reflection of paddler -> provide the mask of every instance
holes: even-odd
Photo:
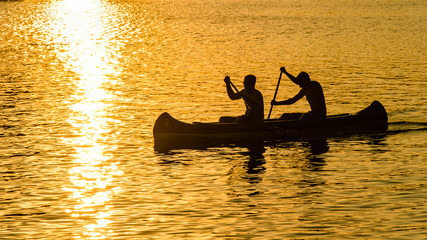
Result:
[[[244,89],[240,91],[237,90],[232,83],[229,76],[225,77],[224,82],[226,83],[227,93],[231,100],[235,100],[243,98],[245,102],[246,107],[246,111],[244,115],[236,117],[221,117],[219,122],[230,122],[253,123],[259,123],[263,121],[264,117],[264,106],[262,93],[255,88],[256,81],[256,77],[253,75],[247,75],[244,80]],[[235,88],[236,92],[233,91],[232,86]]]
[[[306,72],[302,72],[296,77],[288,73],[283,66],[280,70],[287,75],[293,82],[301,87],[301,89],[298,94],[291,98],[283,101],[278,101],[272,100],[271,105],[290,105],[296,102],[301,99],[305,96],[311,108],[311,111],[304,113],[301,117],[301,119],[314,120],[320,120],[325,118],[327,113],[326,107],[325,100],[322,87],[317,81],[312,81],[309,76]]]

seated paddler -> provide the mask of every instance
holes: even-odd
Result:
[[[261,92],[255,88],[256,81],[256,77],[253,75],[247,75],[244,79],[244,89],[240,91],[235,91],[233,90],[231,81],[229,76],[225,77],[224,81],[226,84],[227,94],[231,100],[243,99],[246,106],[246,110],[245,114],[237,117],[221,117],[219,121],[222,122],[236,122],[246,124],[256,124],[263,123],[264,117],[264,107],[263,96]]]
[[[300,120],[310,120],[317,121],[322,120],[326,118],[327,112],[326,108],[325,99],[322,87],[317,81],[312,81],[309,76],[306,72],[302,72],[296,77],[287,72],[283,66],[280,70],[284,73],[289,77],[291,81],[300,86],[301,90],[293,97],[286,100],[281,101],[277,101],[273,100],[270,105],[290,105],[296,102],[301,99],[305,96],[312,110],[308,112],[301,115]],[[286,119],[287,114],[283,114],[281,119]]]

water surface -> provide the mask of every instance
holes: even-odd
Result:
[[[0,2],[0,238],[7,239],[340,239],[424,239],[426,235],[426,98],[426,3],[422,1],[312,1],[296,0],[242,1],[238,0],[130,1],[83,1],[52,1]],[[308,141],[270,143],[261,145],[175,150],[165,154],[153,151],[152,127],[157,117],[164,111],[183,121],[215,121],[222,115],[241,115],[244,110],[243,102],[228,100],[223,79],[227,74],[240,89],[245,74],[257,75],[257,88],[263,92],[266,112],[273,97],[281,65],[294,75],[304,70],[323,85],[329,114],[357,112],[376,100],[382,102],[389,114],[390,131],[383,133]],[[273,118],[284,112],[309,111],[309,106],[304,100],[293,105],[274,107]],[[300,88],[283,78],[277,99],[292,97]]]

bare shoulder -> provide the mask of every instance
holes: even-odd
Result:
[[[316,88],[322,88],[320,83],[316,81],[311,81],[310,86]]]
[[[259,90],[255,89],[255,92],[257,96],[262,98],[263,96],[261,92]]]

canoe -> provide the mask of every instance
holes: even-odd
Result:
[[[343,114],[327,116],[323,121],[311,121],[295,119],[274,119],[266,120],[261,124],[256,125],[252,124],[226,123],[217,122],[205,123],[196,122],[192,123],[183,122],[176,119],[166,112],[160,115],[156,121],[153,128],[154,144],[156,150],[173,149],[179,148],[215,146],[227,144],[246,143],[257,141],[292,140],[325,137],[347,134],[362,133],[374,131],[383,131],[387,130],[388,124],[388,118],[386,110],[380,102],[374,101],[369,106],[362,110],[353,114]]]

